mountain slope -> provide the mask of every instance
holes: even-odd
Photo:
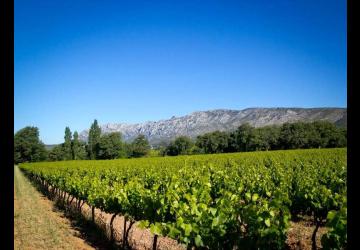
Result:
[[[145,122],[136,124],[116,123],[110,123],[101,125],[102,133],[117,132],[121,132],[125,141],[130,141],[140,134],[144,134],[149,140],[152,145],[155,145],[162,141],[168,141],[180,135],[186,135],[194,138],[198,135],[216,130],[227,131],[235,129],[243,123],[248,123],[253,126],[258,127],[275,124],[280,125],[286,122],[304,121],[327,120],[339,126],[346,126],[347,122],[347,108],[250,108],[242,110],[231,110],[221,109],[215,110],[194,112],[188,115],[180,117],[172,117],[171,119]],[[88,130],[83,130],[78,137],[85,142],[88,136]]]

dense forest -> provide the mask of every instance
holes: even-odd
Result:
[[[234,131],[227,132],[217,131],[201,135],[194,139],[184,136],[179,136],[169,143],[163,142],[159,146],[152,148],[144,135],[140,135],[129,143],[124,141],[120,132],[114,132],[105,134],[101,134],[101,130],[96,119],[90,126],[88,142],[86,143],[79,140],[78,132],[72,133],[69,127],[65,127],[64,143],[57,145],[50,150],[46,150],[44,145],[39,138],[39,129],[35,127],[26,127],[18,131],[14,137],[14,163],[26,162],[49,161],[75,160],[94,159],[108,159],[142,157],[151,156],[170,156],[192,154],[205,154],[270,150],[287,149],[324,148],[346,147],[347,143],[347,132],[346,128],[340,128],[329,122],[324,121],[287,123],[277,126],[275,125],[256,128],[246,124],[241,125]]]

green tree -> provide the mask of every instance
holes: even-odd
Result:
[[[197,137],[196,144],[197,147],[201,149],[205,153],[219,153],[228,152],[229,137],[230,137],[229,133],[226,132],[216,131],[215,132],[207,133],[203,135]]]
[[[239,147],[238,148],[237,142],[237,138],[236,131],[230,131],[228,135],[228,146],[227,144],[226,152],[237,152]]]
[[[61,145],[57,145],[53,148],[52,148],[48,154],[48,159],[51,161],[63,161],[65,159],[64,148],[64,144],[59,144]]]
[[[337,147],[342,147],[346,146],[346,135],[342,129],[337,127],[333,124],[327,121],[317,121],[309,123],[300,122],[291,123],[286,123],[282,125],[280,135],[280,147],[285,149],[306,148],[314,148]]]
[[[126,156],[125,155],[125,151],[120,132],[113,132],[111,133],[105,134],[101,136],[99,143],[99,148],[97,158],[100,159],[114,159],[122,157]]]
[[[345,147],[347,142],[346,135],[346,129],[337,127],[333,124],[327,121],[316,121],[311,124],[313,126],[313,130],[316,131],[317,136],[318,140],[316,145],[314,146],[317,147]],[[313,144],[315,144],[314,141]]]
[[[40,141],[39,136],[39,129],[36,127],[32,127],[28,126],[18,131],[14,136],[14,163],[31,162],[42,161],[46,160],[47,156],[47,152],[44,144]]]
[[[131,158],[132,156],[132,147],[133,149],[132,143],[130,143],[124,142],[123,147],[124,145],[125,157],[127,158]]]
[[[72,156],[74,160],[78,160],[79,156],[78,158],[79,147],[80,149],[80,144],[78,138],[78,132],[76,131],[74,131],[72,145]]]
[[[247,150],[248,151],[254,151],[265,150],[270,147],[269,146],[268,142],[265,139],[265,131],[263,130],[257,129],[253,129],[251,138],[250,139],[248,143]]]
[[[65,160],[71,160],[73,159],[72,146],[72,134],[69,127],[66,127],[65,130],[65,135],[64,137],[65,141],[63,146],[64,152],[64,156]]]
[[[141,157],[147,155],[150,149],[150,145],[148,141],[144,135],[140,134],[131,144],[131,157]]]
[[[267,147],[264,149],[267,150],[273,149],[271,150],[279,149],[279,145],[278,147],[280,136],[280,126],[276,125],[271,125],[273,126],[268,126],[264,127],[264,133],[263,131],[264,138],[267,142]]]
[[[101,129],[98,124],[97,120],[95,119],[89,130],[88,141],[89,158],[93,160],[94,159],[96,159],[96,157],[98,154],[100,135],[101,137]]]
[[[159,156],[165,156],[167,153],[167,149],[170,144],[168,141],[163,140],[159,142],[159,143],[153,148],[158,151]]]
[[[180,136],[175,139],[175,140],[171,142],[166,151],[167,155],[175,156],[176,155],[183,155],[190,154],[191,152],[191,150],[194,144],[190,138],[186,136]]]
[[[196,138],[195,145],[199,148],[201,153],[211,153],[209,152],[210,150],[208,145],[209,137],[209,133],[205,133],[205,134],[197,136]]]
[[[248,150],[253,151],[264,150],[277,149],[277,147],[280,135],[280,128],[276,126],[265,126],[258,128],[254,128],[252,132],[252,136],[250,136]]]
[[[339,144],[338,147],[346,147],[347,145],[347,129],[345,128],[339,128],[339,132],[341,135],[341,140],[339,142],[340,146]]]
[[[237,151],[249,151],[252,138],[254,136],[253,132],[254,128],[247,123],[240,125],[239,127],[235,132],[235,142],[237,147]]]
[[[202,154],[205,152],[195,144],[193,144],[193,145],[190,149],[190,154],[194,155],[197,154]]]
[[[78,132],[76,130],[73,135],[72,148],[72,155],[74,160],[83,160],[87,158],[86,153],[87,155],[86,150],[85,143],[80,141],[79,140]]]
[[[88,159],[88,157],[87,144],[85,142],[79,141],[79,145],[77,157],[76,159],[79,160],[84,160]]]
[[[312,131],[310,126],[307,124],[303,122],[297,122],[295,123],[284,123],[281,128],[280,135],[280,139],[281,147],[284,149],[288,149],[309,148],[310,146],[310,140],[313,136],[313,131]]]

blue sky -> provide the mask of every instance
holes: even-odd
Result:
[[[95,117],[101,124],[111,122],[124,122],[131,123],[163,119],[187,114],[196,111],[222,108],[231,109],[241,109],[251,107],[346,107],[346,0],[310,1],[305,0],[263,1],[123,1],[69,0],[35,1],[15,0],[15,86],[14,115],[15,131],[29,125],[39,127],[41,140],[47,144],[62,143],[66,126],[78,131],[88,128]]]

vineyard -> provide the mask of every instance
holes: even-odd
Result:
[[[317,149],[202,155],[111,160],[46,162],[19,164],[20,169],[33,179],[67,193],[79,200],[108,213],[124,215],[131,224],[139,220],[142,227],[148,228],[156,235],[168,236],[189,247],[216,249],[255,249],[283,249],[290,220],[294,220],[302,216],[311,216],[315,227],[314,238],[319,227],[325,225],[329,228],[328,232],[323,236],[321,242],[324,249],[343,249],[346,245],[347,199],[347,149]]]

